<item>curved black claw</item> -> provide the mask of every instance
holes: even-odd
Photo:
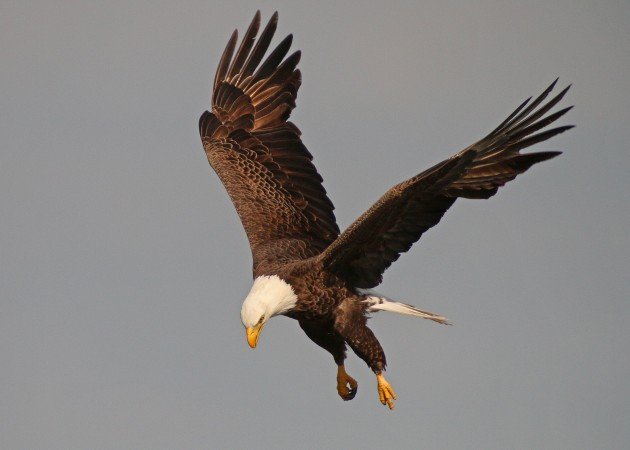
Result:
[[[339,365],[338,369],[337,380],[337,390],[339,395],[344,401],[348,401],[353,399],[357,392],[358,388],[358,384],[355,379],[350,376],[346,373],[343,365]]]
[[[356,395],[358,389],[358,385],[353,387],[346,387],[345,389],[345,393],[342,394],[342,391],[338,389],[339,394],[341,398],[345,401],[353,400]]]

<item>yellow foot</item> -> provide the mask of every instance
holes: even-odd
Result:
[[[395,393],[391,385],[387,381],[382,374],[377,374],[377,387],[380,401],[383,405],[387,405],[391,411],[394,407],[394,402],[397,398]]]
[[[345,372],[345,368],[343,364],[338,366],[337,381],[337,390],[340,397],[345,401],[352,400],[355,396],[358,388],[358,384],[355,379],[351,377]]]

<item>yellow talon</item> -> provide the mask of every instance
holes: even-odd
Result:
[[[397,398],[395,393],[392,387],[382,374],[377,374],[377,387],[380,401],[383,405],[387,405],[390,410],[394,409],[394,402]]]
[[[351,400],[355,397],[358,387],[356,380],[351,377],[345,372],[345,368],[343,364],[338,366],[337,381],[337,390],[340,397],[345,401]]]

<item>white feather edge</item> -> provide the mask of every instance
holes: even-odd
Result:
[[[365,301],[368,305],[368,312],[372,312],[385,311],[427,319],[441,324],[450,325],[450,323],[446,317],[419,309],[412,305],[394,301],[388,298],[370,291],[360,291],[360,294],[365,295]]]

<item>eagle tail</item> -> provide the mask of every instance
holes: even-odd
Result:
[[[367,295],[364,301],[368,304],[367,312],[371,312],[386,311],[428,319],[441,324],[450,325],[450,322],[443,316],[419,309],[411,305],[399,302],[396,302],[381,296]]]

